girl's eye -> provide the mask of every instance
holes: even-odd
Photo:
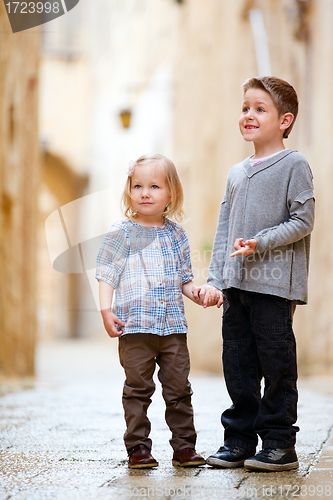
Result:
[[[158,186],[156,185],[152,185],[153,190],[154,189],[158,189]]]
[[[135,190],[136,189],[141,187],[141,186],[137,184],[133,186]]]

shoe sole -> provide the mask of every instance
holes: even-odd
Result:
[[[238,461],[234,462],[230,462],[223,460],[215,458],[208,458],[206,461],[207,464],[213,466],[213,467],[224,468],[233,468],[242,467],[244,464],[245,460]]]
[[[158,466],[158,463],[156,462],[152,464],[140,464],[134,465],[128,464],[128,467],[132,469],[146,469],[156,467]]]
[[[182,467],[195,467],[203,465],[207,464],[206,463],[206,461],[184,462],[180,462],[174,459],[172,461],[172,465]]]
[[[275,472],[286,471],[296,469],[300,466],[299,465],[298,461],[296,462],[285,464],[272,464],[249,459],[245,461],[244,466],[247,470],[267,472]]]

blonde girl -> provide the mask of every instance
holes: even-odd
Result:
[[[159,368],[158,375],[166,408],[165,417],[172,434],[170,443],[174,451],[172,463],[179,466],[202,466],[206,460],[195,452],[196,437],[191,400],[192,390],[188,379],[190,364],[187,342],[188,325],[185,318],[182,294],[199,304],[201,299],[195,300],[192,293],[196,288],[193,282],[189,244],[185,231],[178,223],[183,214],[183,192],[180,180],[174,165],[171,160],[160,154],[150,154],[130,162],[123,198],[123,202],[126,219],[113,224],[102,244],[97,259],[96,277],[99,281],[101,311],[105,328],[110,337],[119,337],[119,357],[126,376],[122,398],[126,424],[124,440],[129,458],[128,465],[132,468],[155,468],[158,464],[151,454],[152,441],[149,437],[151,425],[146,413],[155,389],[153,374],[157,364]],[[213,305],[218,301],[212,295],[207,305]]]

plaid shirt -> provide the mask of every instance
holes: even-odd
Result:
[[[129,220],[119,221],[112,225],[109,233],[105,236],[97,257],[96,279],[105,281],[116,290],[112,311],[126,323],[122,334],[147,333],[156,334],[161,336],[177,333],[187,333],[188,329],[185,317],[182,293],[182,284],[189,282],[193,279],[190,257],[190,250],[186,233],[182,227],[166,218],[162,227],[147,227],[141,226]]]

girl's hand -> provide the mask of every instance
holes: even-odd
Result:
[[[200,287],[193,287],[192,293],[195,301],[197,303],[205,308],[216,305],[219,309],[223,302],[223,294],[220,290],[215,287],[211,285],[206,284]]]
[[[110,337],[113,338],[119,337],[123,332],[122,328],[120,327],[125,327],[125,323],[109,310],[103,310],[101,312],[105,329]]]
[[[203,287],[193,285],[192,290],[192,294],[195,302],[200,303],[200,296],[201,288]]]
[[[245,257],[254,253],[257,243],[257,241],[253,238],[244,242],[242,238],[237,238],[234,244],[234,247],[236,251],[231,254],[230,257],[233,257],[239,255]]]

